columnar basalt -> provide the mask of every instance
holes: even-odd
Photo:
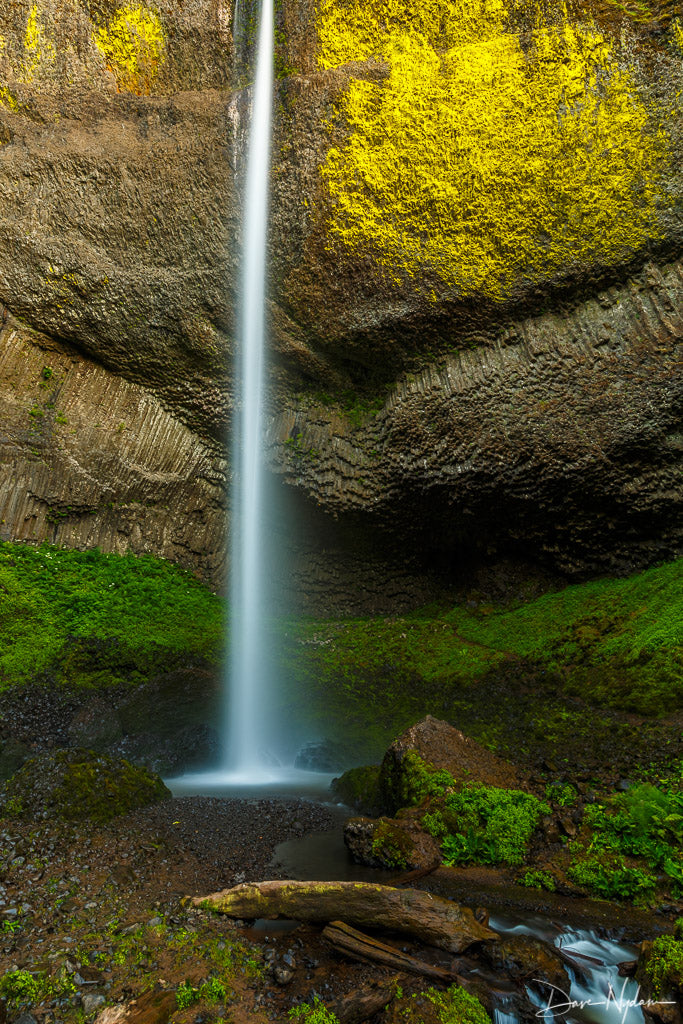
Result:
[[[440,0],[406,7],[402,0],[285,2],[277,13],[278,100],[272,165],[269,460],[294,512],[281,543],[290,547],[293,589],[315,605],[390,607],[430,595],[435,565],[451,579],[463,564],[510,554],[566,575],[623,570],[680,552],[683,191],[683,31],[669,0],[657,0],[636,18],[608,0],[564,6]],[[5,457],[2,484],[4,536],[157,551],[182,560],[218,584],[224,539],[218,526],[224,443],[236,400],[231,376],[244,140],[249,108],[249,65],[236,61],[231,7],[222,0],[154,5],[23,0],[0,11],[0,298],[14,319],[0,337],[11,369],[30,328],[63,359],[82,359],[94,384],[78,415],[114,425],[123,392],[157,411],[140,416],[140,438],[162,419],[165,441],[138,460],[89,442],[61,460],[58,481],[30,461],[39,416],[28,417],[23,441],[10,372],[0,382],[2,401],[12,412],[7,445],[22,452],[20,468]],[[158,475],[169,511],[137,512],[129,530],[131,500],[142,501]],[[98,514],[73,518],[77,490]]]

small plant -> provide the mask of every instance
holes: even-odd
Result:
[[[526,871],[519,881],[523,886],[542,889],[551,892],[555,891],[556,887],[555,880],[550,872],[539,869],[537,870],[530,870]]]
[[[15,1004],[35,1002],[39,998],[41,991],[40,981],[28,971],[22,969],[9,972],[0,979],[0,995],[4,996],[8,1002]]]
[[[339,1024],[337,1016],[326,1008],[318,996],[315,996],[313,1006],[307,1003],[303,1003],[290,1009],[288,1015],[290,1020],[303,1022],[303,1024]]]
[[[51,367],[45,366],[42,370],[41,376],[44,381],[49,381],[53,376],[53,371]]]
[[[219,978],[213,977],[201,985],[199,992],[200,998],[212,1003],[220,1003],[226,1000],[228,993],[224,984]]]
[[[200,997],[200,991],[187,980],[179,984],[176,990],[176,1005],[179,1010],[186,1009],[196,1003]]]
[[[577,790],[569,783],[564,783],[554,782],[547,785],[545,791],[546,799],[562,807],[573,805],[576,801],[577,797]]]

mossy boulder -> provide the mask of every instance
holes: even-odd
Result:
[[[392,743],[384,756],[380,769],[379,786],[381,804],[387,812],[394,814],[401,808],[418,804],[431,794],[433,778],[441,773],[448,773],[456,783],[479,783],[500,788],[529,789],[526,781],[517,769],[476,742],[448,723],[428,716],[407,730]]]
[[[360,813],[375,816],[381,815],[383,809],[379,789],[380,767],[375,765],[352,768],[341,776],[332,780],[331,789],[334,796],[341,801]]]
[[[0,814],[6,817],[31,820],[52,819],[72,821],[86,819],[96,823],[101,823],[140,807],[159,802],[170,797],[170,792],[159,777],[147,769],[132,765],[126,760],[97,755],[81,748],[45,753],[29,760],[0,788]]]
[[[674,935],[659,936],[653,941],[642,942],[636,976],[645,1000],[651,1001],[651,1005],[644,1005],[643,1010],[647,1020],[660,1024],[680,1024],[683,1020],[683,919],[678,919]]]
[[[354,861],[373,867],[404,870],[433,868],[441,862],[441,854],[439,844],[436,839],[421,829],[417,822],[407,819],[401,820],[382,818],[375,820],[363,817],[358,817],[347,820],[344,830],[344,841]]]
[[[479,999],[458,985],[452,985],[445,992],[430,988],[422,992],[403,995],[393,1001],[386,1017],[386,1024],[490,1024],[491,1019]]]

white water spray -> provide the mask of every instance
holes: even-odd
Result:
[[[237,423],[233,457],[235,480],[232,504],[230,656],[226,690],[228,694],[225,767],[235,779],[257,783],[271,776],[264,761],[265,732],[263,726],[268,698],[268,662],[263,641],[264,601],[263,597],[262,532],[264,473],[262,449],[265,327],[266,261],[269,167],[273,77],[273,0],[262,2],[247,163],[244,212],[238,386],[242,404]]]

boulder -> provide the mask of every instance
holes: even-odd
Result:
[[[380,767],[376,765],[351,768],[341,776],[332,780],[331,791],[336,798],[361,814],[369,815],[374,817],[379,816],[382,812],[381,800],[379,788]]]
[[[475,783],[502,788],[529,790],[529,785],[519,770],[447,723],[428,715],[397,738],[388,749],[381,764],[379,786],[382,805],[391,815],[403,807],[418,803],[427,795],[428,773],[441,770],[448,772],[457,783]]]
[[[373,867],[398,870],[429,870],[441,863],[441,853],[438,841],[422,830],[417,823],[407,819],[391,819],[384,817],[377,819],[357,817],[348,820],[344,827],[344,841],[353,860],[358,863]]]
[[[124,760],[117,760],[82,749],[71,749],[45,753],[29,760],[0,789],[0,815],[30,820],[56,819],[61,820],[89,820],[100,823],[135,809],[170,798],[171,794],[160,778],[144,768],[136,767]]]

